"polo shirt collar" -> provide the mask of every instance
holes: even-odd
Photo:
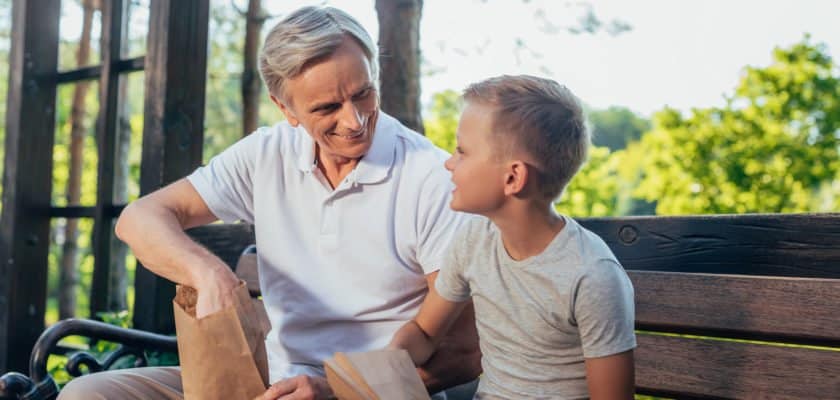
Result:
[[[352,180],[358,183],[367,184],[380,182],[387,177],[394,161],[398,121],[380,110],[370,150],[362,158],[354,170],[350,175]],[[315,170],[315,142],[302,126],[298,126],[299,132],[298,137],[299,141],[297,167],[304,172],[311,172]]]

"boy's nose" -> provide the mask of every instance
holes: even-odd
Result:
[[[454,155],[452,155],[445,161],[444,166],[447,170],[451,172],[453,169],[453,163]]]

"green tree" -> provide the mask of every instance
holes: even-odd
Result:
[[[597,146],[604,146],[608,148],[612,151],[620,150],[626,148],[629,142],[636,141],[640,139],[643,133],[650,129],[650,121],[641,117],[626,107],[614,106],[604,110],[588,110],[587,116],[591,124],[592,136],[593,144]]]
[[[426,113],[427,117],[424,122],[425,130],[425,135],[435,144],[439,147],[451,153],[453,152],[456,146],[456,135],[457,127],[462,107],[462,103],[459,92],[452,90],[447,90],[442,92],[434,94],[431,105]]]
[[[823,44],[814,44],[807,38],[788,48],[776,48],[773,53],[773,61],[768,67],[747,67],[733,95],[722,108],[693,109],[687,116],[675,110],[666,108],[654,116],[654,128],[636,145],[631,145],[629,151],[638,152],[642,177],[635,194],[649,201],[657,201],[657,214],[781,212],[827,211],[836,208],[837,202],[823,199],[837,196],[837,185],[832,184],[840,171],[840,74]]]
[[[619,161],[621,157],[619,153],[611,153],[607,147],[597,147],[593,146],[590,150],[588,160],[566,188],[555,206],[559,213],[576,217],[588,217],[615,216],[621,207],[622,201],[619,193],[622,186],[618,176]]]

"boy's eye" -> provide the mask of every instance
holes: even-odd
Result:
[[[463,154],[463,151],[461,147],[460,146],[456,146],[455,151],[459,154]]]

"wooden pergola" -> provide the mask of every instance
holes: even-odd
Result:
[[[102,64],[59,73],[57,64],[61,0],[14,0],[13,16],[2,220],[0,224],[0,302],[0,371],[25,370],[33,344],[44,328],[50,223],[53,218],[89,218],[94,220],[94,268],[90,307],[90,316],[106,310],[114,222],[124,205],[113,202],[117,156],[118,84],[126,73],[145,70],[145,95],[140,194],[148,193],[184,176],[200,164],[202,155],[205,91],[205,74],[196,71],[206,71],[209,0],[156,0],[151,2],[147,55],[126,60],[122,55],[123,42],[127,39],[127,9],[129,0],[102,1]],[[84,80],[98,80],[100,89],[96,136],[98,149],[97,192],[95,207],[56,207],[51,204],[56,93],[58,86]],[[173,324],[170,310],[174,289],[171,284],[138,267],[135,280],[136,292],[134,326],[140,329],[171,333]]]

